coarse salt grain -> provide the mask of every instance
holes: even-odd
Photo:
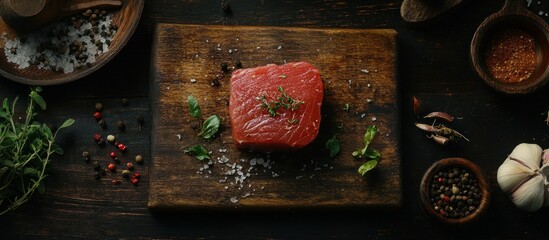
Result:
[[[2,38],[4,42],[4,51],[7,61],[16,64],[19,69],[24,69],[34,64],[39,69],[59,71],[65,73],[70,73],[79,68],[95,63],[98,56],[109,51],[109,46],[117,30],[117,26],[112,24],[112,14],[98,17],[95,25],[90,24],[90,20],[79,14],[72,18],[73,22],[70,24],[66,21],[62,21],[55,23],[22,37],[17,37],[13,39],[8,39],[7,34],[3,33]]]

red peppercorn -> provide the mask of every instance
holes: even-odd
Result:
[[[111,151],[109,155],[112,159],[116,159],[117,157],[117,156],[116,152],[112,151],[112,153]]]
[[[116,165],[113,163],[109,163],[111,164],[108,164],[107,168],[111,171],[115,171],[116,169]]]
[[[138,172],[134,172],[133,177],[134,178],[135,178],[139,179],[140,177],[140,173]]]
[[[130,180],[131,183],[135,185],[137,185],[139,181],[139,179],[138,178],[132,177]]]
[[[446,202],[449,202],[450,201],[450,197],[448,196],[444,196],[444,199],[442,199]]]
[[[443,180],[444,179],[440,177],[436,180],[439,182],[442,182]]]
[[[97,133],[95,133],[94,136],[94,140],[97,142],[101,140],[101,135]]]
[[[132,170],[134,168],[133,163],[129,162],[126,164],[128,170]]]
[[[117,179],[113,179],[115,180],[112,180],[112,184],[117,185],[118,185],[122,182],[121,181]]]
[[[97,111],[96,112],[95,111],[93,115],[94,117],[98,122],[101,118],[102,120],[102,116],[101,112]]]
[[[117,146],[119,150],[123,152],[124,151],[128,148],[124,145],[125,144],[119,143]]]

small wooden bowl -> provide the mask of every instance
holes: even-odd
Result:
[[[477,29],[473,37],[470,48],[471,63],[478,74],[488,85],[500,92],[511,94],[526,94],[534,91],[546,84],[549,79],[549,26],[545,21],[529,11],[522,6],[523,1],[513,0],[506,0],[504,7],[496,13],[488,17]],[[511,28],[517,28],[529,34],[534,38],[536,49],[537,66],[529,78],[520,82],[512,82],[508,83],[495,79],[489,71],[484,59],[484,53],[488,47],[488,43],[492,36],[502,30]]]
[[[118,29],[112,40],[108,51],[96,57],[96,62],[88,66],[77,69],[70,73],[66,73],[49,70],[39,69],[36,66],[32,65],[24,69],[19,69],[16,64],[8,62],[3,50],[5,41],[0,38],[0,49],[2,50],[0,54],[0,75],[11,80],[25,84],[32,85],[55,85],[70,82],[84,77],[97,70],[113,59],[116,55],[126,44],[134,32],[139,22],[144,4],[144,0],[124,0],[121,8],[113,12],[113,18],[112,22],[118,26]],[[0,17],[0,34],[6,33],[5,37],[9,39],[13,39],[18,36],[17,32],[11,27]]]
[[[468,160],[461,158],[446,158],[433,163],[423,176],[420,186],[420,200],[423,211],[430,217],[438,222],[451,225],[466,225],[476,221],[484,215],[488,209],[491,195],[490,194],[490,187],[484,172],[474,163]],[[431,182],[435,174],[442,170],[454,167],[468,170],[477,178],[480,189],[481,197],[478,208],[470,214],[461,218],[454,218],[446,217],[435,211],[431,204],[429,191]]]

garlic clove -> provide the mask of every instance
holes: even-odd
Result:
[[[535,144],[522,143],[517,145],[509,156],[508,158],[518,161],[522,163],[529,168],[534,171],[539,169],[541,165],[541,158],[543,150],[539,145]]]
[[[541,168],[539,172],[541,173],[544,178],[544,184],[547,185],[549,184],[549,182],[547,178],[549,175],[549,164],[544,164]]]
[[[526,179],[530,177],[535,172],[526,166],[516,161],[507,158],[502,165],[498,168],[497,175],[497,180],[500,187],[504,192],[508,193],[517,187],[517,185],[524,181]]]
[[[543,206],[544,202],[545,191],[544,182],[544,177],[539,174],[535,174],[537,175],[533,177],[519,186],[511,195],[511,199],[515,205],[521,209],[529,212],[533,212],[539,210]]]
[[[548,162],[549,164],[549,149],[545,149],[544,151],[543,149],[542,160],[543,165],[547,164]]]

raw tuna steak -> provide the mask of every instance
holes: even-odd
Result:
[[[241,69],[234,71],[231,78],[231,84],[229,110],[233,137],[238,148],[245,148],[262,151],[269,151],[290,150],[302,148],[314,140],[318,133],[321,117],[321,107],[323,96],[323,86],[319,70],[307,62],[286,63],[279,66],[272,64],[255,68]]]

